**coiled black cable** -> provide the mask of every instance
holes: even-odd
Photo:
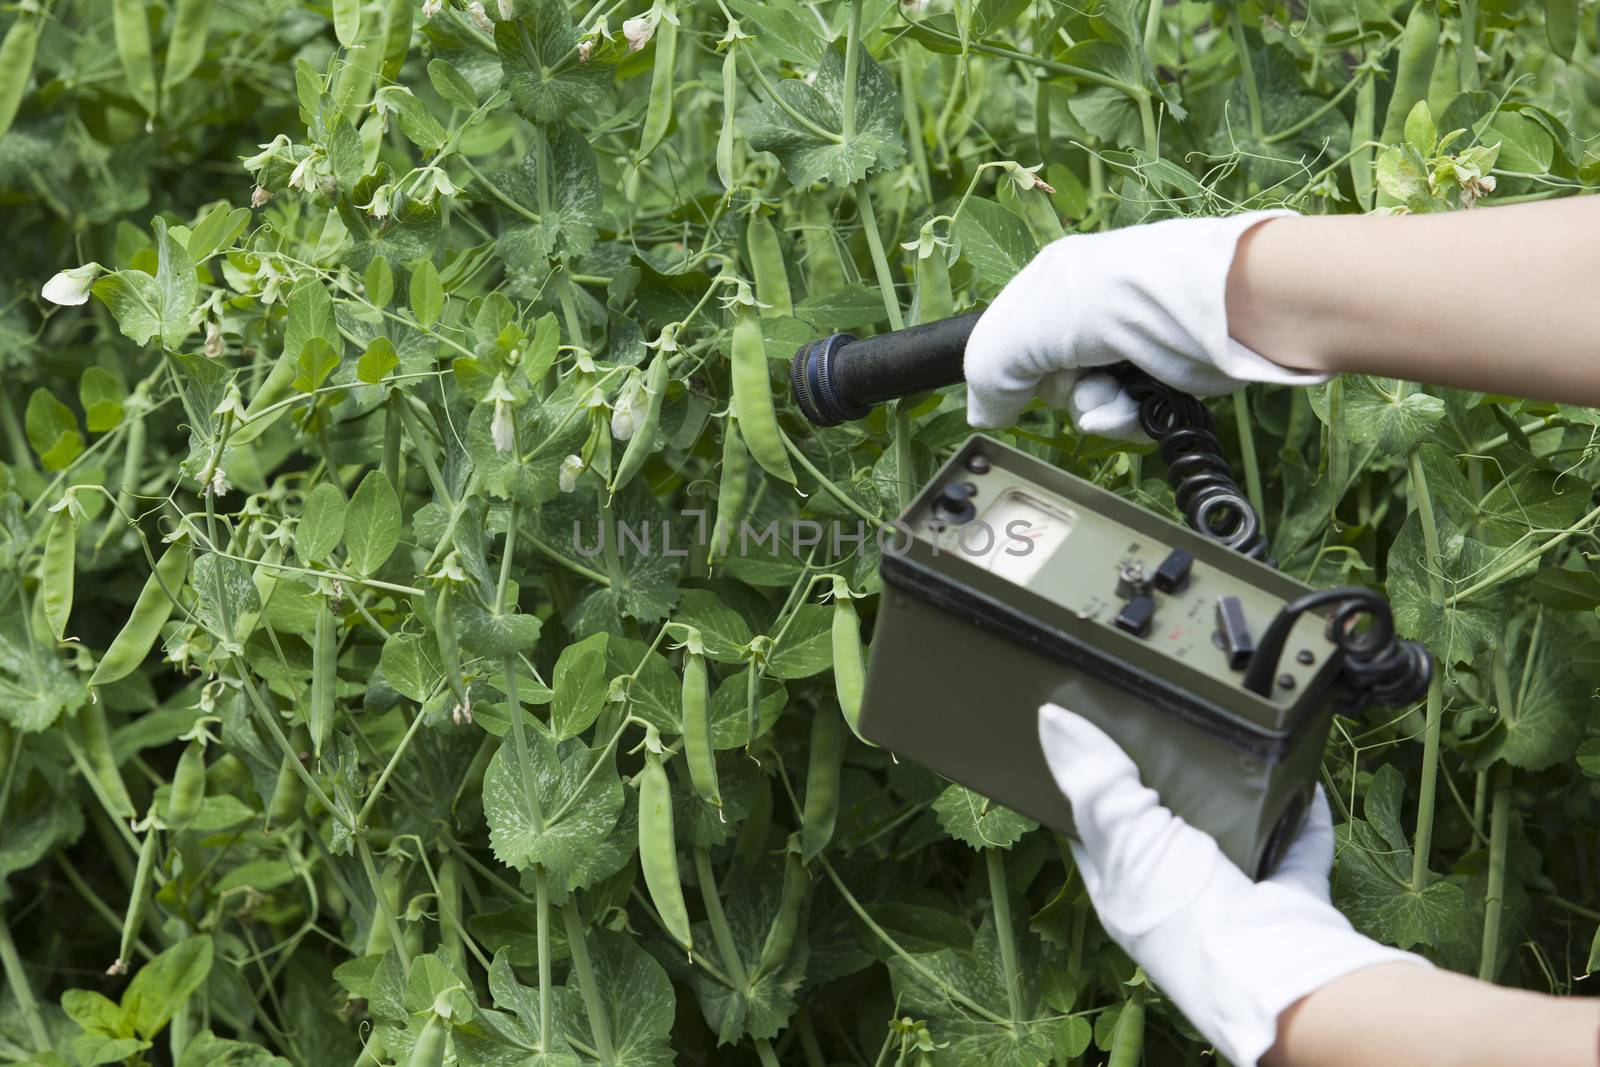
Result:
[[[1212,411],[1199,399],[1162,384],[1129,363],[1112,369],[1120,384],[1139,405],[1140,428],[1156,442],[1179,508],[1195,531],[1249,557],[1268,563],[1268,544],[1260,518],[1234,477],[1223,453]],[[1285,642],[1297,619],[1306,611],[1329,604],[1339,605],[1328,618],[1329,637],[1341,652],[1341,682],[1349,698],[1347,711],[1371,705],[1401,706],[1421,698],[1431,681],[1432,659],[1422,645],[1396,636],[1391,606],[1371,589],[1346,587],[1308,594],[1283,606],[1253,652],[1243,685],[1261,696],[1270,695]],[[1363,617],[1370,620],[1365,628],[1359,625]]]
[[[1234,479],[1218,438],[1214,416],[1205,404],[1193,396],[1175,390],[1130,365],[1123,365],[1114,372],[1130,397],[1138,403],[1141,429],[1157,443],[1158,451],[1168,467],[1168,480],[1174,491],[1177,505],[1193,529],[1250,558],[1267,561],[1268,544],[1262,525],[1245,492]]]

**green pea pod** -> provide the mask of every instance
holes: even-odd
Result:
[[[41,594],[43,611],[52,635],[59,641],[64,640],[66,627],[70,616],[74,594],[77,523],[69,508],[62,508],[54,516],[44,544],[41,574]]]
[[[253,441],[268,429],[290,409],[286,407],[276,409],[271,416],[261,417],[262,412],[293,394],[293,383],[298,375],[298,354],[285,349],[251,398],[239,425],[230,436],[229,443],[235,447],[241,447]]]
[[[732,391],[745,442],[752,457],[769,473],[792,485],[796,480],[782,438],[773,402],[770,374],[759,319],[751,306],[741,302],[736,309],[731,343]]]
[[[158,831],[152,826],[146,833],[141,845],[121,934],[119,953],[114,969],[123,971],[132,957],[134,944],[143,925],[148,903],[154,863],[158,842]]]
[[[314,756],[319,758],[332,733],[337,675],[338,638],[337,627],[328,597],[320,596],[314,625],[312,677],[310,700],[309,722]]]
[[[176,596],[188,569],[190,549],[187,541],[178,541],[169,546],[157,564],[155,571],[142,588],[127,622],[107,649],[90,679],[90,686],[109,685],[127,676],[143,662],[159,638],[161,628],[171,616]]]
[[[267,810],[266,829],[271,830],[292,826],[304,809],[307,792],[304,782],[290,761],[293,757],[285,755],[281,764]]]
[[[387,7],[366,14],[362,20],[359,35],[337,80],[333,95],[339,107],[352,122],[360,110],[369,104],[373,86],[379,75],[384,61],[384,52],[388,35],[389,13]]]
[[[168,91],[188,78],[198,68],[204,57],[213,0],[177,0],[168,42],[162,85],[164,91]]]
[[[1439,46],[1440,20],[1431,0],[1417,0],[1409,15],[1401,39],[1397,72],[1380,139],[1384,145],[1394,145],[1403,142],[1405,120],[1418,101],[1426,97]]]
[[[388,17],[381,70],[382,77],[390,82],[396,80],[409,52],[414,24],[414,0],[389,0]]]
[[[857,737],[861,737],[859,723],[865,676],[859,620],[850,591],[844,579],[836,576],[833,580],[833,611],[831,631],[834,679],[837,698],[846,723]]]
[[[95,544],[96,551],[108,543],[122,528],[137,509],[136,496],[143,468],[146,440],[146,431],[144,397],[140,395],[137,404],[129,409],[122,469],[117,498],[117,507],[109,512],[101,533]]]
[[[650,90],[637,158],[642,161],[657,147],[666,133],[672,118],[678,29],[672,4],[662,4],[654,36],[656,50]]]
[[[170,828],[179,829],[187,827],[199,813],[205,796],[206,780],[206,768],[203,743],[196,740],[190,742],[182,754],[175,770],[166,810],[165,821]]]
[[[31,76],[40,33],[41,16],[37,11],[22,10],[16,16],[0,45],[0,138],[8,132],[19,109]]]
[[[735,846],[735,858],[747,868],[761,861],[766,855],[767,840],[773,812],[773,800],[771,782],[764,775],[760,780],[749,812],[740,827]]]
[[[659,352],[653,358],[645,378],[647,404],[644,417],[635,428],[608,488],[611,495],[619,492],[631,481],[654,451],[663,400],[669,383],[668,358],[665,353]]]
[[[226,793],[233,793],[251,782],[251,774],[248,765],[232,753],[225,753],[206,767],[204,788],[207,795],[220,795]]]
[[[130,94],[137,103],[144,108],[148,117],[153,119],[158,109],[158,94],[153,53],[147,18],[148,4],[143,0],[112,0],[113,28],[116,45],[127,80]]]
[[[408,1062],[409,1067],[442,1067],[445,1061],[447,1043],[449,1034],[443,1019],[436,1014],[430,1014],[413,1047],[412,1054]]]
[[[954,316],[954,301],[947,260],[943,249],[935,245],[924,255],[920,253],[916,261],[915,272],[916,289],[913,310],[913,321],[918,324],[937,321]]]
[[[838,810],[843,747],[842,717],[826,707],[819,707],[812,720],[809,756],[803,811],[802,860],[807,864],[827,846],[834,833]]]
[[[400,899],[402,891],[402,874],[400,860],[395,860],[386,866],[379,877],[383,900],[374,900],[371,920],[363,956],[382,955],[392,947],[401,948],[393,944],[388,923],[384,920],[385,906],[390,915],[400,915]]]
[[[692,783],[698,796],[705,802],[720,808],[722,803],[719,787],[709,711],[709,694],[707,668],[700,644],[700,634],[692,630],[685,656],[681,696],[682,721],[681,725],[685,754]]]
[[[1350,162],[1352,184],[1357,202],[1363,211],[1370,211],[1373,206],[1374,186],[1373,149],[1370,144],[1374,131],[1376,96],[1376,78],[1369,74],[1357,90],[1351,132],[1352,152]]]
[[[466,952],[462,934],[463,911],[461,906],[460,865],[453,855],[447,855],[439,862],[438,871],[439,905],[438,918],[441,948],[445,955],[465,971],[466,965]]]
[[[1143,989],[1136,989],[1131,997],[1125,1003],[1114,1028],[1107,1067],[1138,1067],[1144,1060],[1145,1016],[1145,995]]]
[[[670,788],[666,772],[657,753],[647,748],[644,767],[639,777],[639,848],[640,864],[650,898],[670,936],[687,950],[692,952],[692,933],[679,872]]]
[[[461,659],[458,634],[454,617],[450,608],[452,586],[445,584],[440,587],[434,613],[434,627],[437,645],[453,694],[460,705],[467,706],[468,696],[461,670]]]
[[[842,258],[834,235],[835,223],[821,196],[813,194],[805,197],[803,203],[806,240],[804,263],[809,296],[827,295],[842,289],[847,282]]]
[[[771,973],[787,959],[794,944],[800,923],[801,913],[808,886],[808,877],[801,859],[801,845],[797,835],[791,835],[785,851],[785,873],[779,910],[764,942],[756,974],[757,977]]]
[[[1024,190],[1013,190],[1026,225],[1037,241],[1042,245],[1065,235],[1066,231],[1056,211],[1048,189],[1037,185],[1033,188]]]
[[[770,219],[758,211],[752,214],[747,224],[746,244],[754,279],[756,299],[764,305],[760,314],[774,316],[793,316],[793,306],[785,261],[776,229]]]
[[[740,435],[736,414],[730,410],[726,421],[723,439],[719,484],[708,559],[708,563],[716,562],[726,556],[746,498],[749,476],[749,455]]]
[[[107,804],[115,815],[125,818],[132,818],[136,810],[122,777],[112,748],[104,701],[90,701],[69,719],[69,728],[73,729],[80,743],[92,774]]]
[[[736,148],[735,105],[737,97],[737,73],[736,44],[730,43],[724,56],[722,68],[723,114],[716,154],[716,164],[718,179],[726,193],[732,193],[737,177],[735,152]]]
[[[1576,46],[1578,34],[1579,0],[1545,0],[1544,10],[1547,37],[1553,51],[1567,61],[1571,60]]]
[[[362,0],[333,0],[332,9],[335,35],[340,45],[346,48],[354,48],[359,41],[362,19]]]

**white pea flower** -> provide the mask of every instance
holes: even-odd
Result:
[[[589,63],[595,44],[594,39],[586,39],[579,42],[577,53],[580,64],[585,64]]]
[[[558,485],[561,492],[568,493],[575,491],[578,476],[585,470],[585,463],[580,456],[574,454],[566,457],[560,465],[558,476]]]
[[[84,304],[88,300],[93,282],[102,269],[97,263],[90,263],[78,267],[60,271],[45,283],[40,294],[44,299],[61,306],[75,306]]]
[[[474,0],[467,6],[467,13],[472,20],[483,32],[491,34],[494,32],[494,23],[488,16],[481,0]]]
[[[498,0],[498,10],[501,21],[508,21],[515,18],[515,4],[514,0]]]
[[[220,357],[223,353],[224,348],[221,323],[217,320],[211,320],[207,324],[205,341],[203,351],[206,357],[214,359]]]
[[[272,196],[271,192],[263,186],[257,185],[253,191],[250,204],[252,209],[257,209],[269,202]]]
[[[260,170],[274,159],[288,158],[283,150],[292,147],[292,142],[287,135],[279,134],[270,143],[258,146],[262,151],[255,155],[243,158],[243,165],[246,170],[253,173]]]
[[[211,477],[207,490],[214,497],[220,497],[225,495],[229,492],[230,486],[226,480],[224,471],[219,463]]]
[[[367,212],[369,216],[376,218],[384,218],[390,216],[394,189],[390,183],[374,187],[369,202],[355,206]]]
[[[442,0],[424,0],[422,7],[422,13],[425,20],[430,20],[441,11],[443,5]]]
[[[653,12],[649,14],[628,19],[623,22],[622,31],[630,50],[636,52],[643,50],[653,36],[656,26],[656,18]]]
[[[491,426],[491,436],[497,452],[508,453],[512,450],[514,443],[514,425],[510,407],[505,401],[496,400]]]
[[[306,189],[306,183],[314,159],[314,155],[307,155],[297,163],[289,179],[288,184],[290,188],[299,189]]]
[[[643,389],[640,379],[636,376],[632,376],[620,394],[612,410],[610,426],[613,437],[620,442],[626,442],[632,438],[637,424]]]

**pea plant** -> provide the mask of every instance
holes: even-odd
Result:
[[[331,0],[15,0],[0,7],[0,359],[11,383],[0,406],[0,1060],[34,1064],[896,1064],[1209,1064],[1213,1053],[1099,929],[1063,842],[1030,821],[855,737],[879,589],[877,533],[967,433],[959,390],[908,398],[845,427],[813,429],[787,399],[786,358],[820,333],[898,328],[980,306],[1047,241],[1161,218],[1284,205],[1308,213],[1472,210],[1587,192],[1600,182],[1596,11],[1578,0],[1533,3],[965,0]],[[1338,723],[1321,770],[1340,828],[1335,898],[1361,930],[1467,973],[1559,993],[1588,991],[1599,960],[1600,580],[1600,413],[1363,376],[1305,391],[1253,388],[1217,406],[1281,567],[1310,582],[1380,585],[1439,666],[1423,703]],[[1151,449],[1080,436],[1062,413],[1037,405],[1003,439],[1156,510],[1172,504]],[[1471,302],[1496,265],[1441,263]]]

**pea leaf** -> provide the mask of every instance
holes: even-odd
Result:
[[[826,670],[832,663],[831,629],[832,623],[832,608],[817,604],[802,604],[795,612],[778,637],[776,645],[768,659],[767,672],[771,678],[786,680],[806,678]]]
[[[400,364],[400,359],[392,343],[387,337],[381,336],[374,338],[358,361],[357,370],[357,379],[366,384],[378,384]]]
[[[1019,216],[994,201],[972,198],[967,201],[956,221],[955,232],[964,257],[979,277],[996,288],[1003,285],[1030,261],[1037,249],[1037,244],[1026,224]]]
[[[40,386],[31,394],[25,414],[26,433],[29,441],[45,469],[51,471],[64,469],[82,453],[84,444],[75,415],[48,390]]]
[[[123,402],[124,393],[121,382],[113,374],[101,367],[93,366],[86,369],[79,381],[79,397],[85,412],[88,431],[95,433],[103,433],[115,428],[123,417]]]
[[[140,270],[120,270],[108,274],[96,281],[92,287],[92,293],[110,310],[122,333],[136,344],[144,346],[160,333],[162,325],[160,309],[162,299],[156,279],[150,274]]]
[[[1405,787],[1398,771],[1387,764],[1375,773],[1364,797],[1364,819],[1356,818],[1336,829],[1336,865],[1332,884],[1336,903],[1357,928],[1375,939],[1407,949],[1421,944],[1437,949],[1448,946],[1467,922],[1467,900],[1461,885],[1434,878],[1420,890],[1412,886],[1412,852],[1401,830],[1400,807]]]
[[[721,1044],[736,1042],[744,1037],[769,1038],[777,1036],[797,1008],[795,997],[806,971],[807,942],[798,936],[789,956],[762,972],[760,965],[763,946],[782,903],[782,862],[768,862],[750,872],[734,866],[720,886],[728,926],[732,935],[730,948],[738,954],[741,968],[754,978],[736,991],[697,970],[691,971],[691,980],[702,1014]],[[708,923],[696,923],[693,930],[695,944],[719,945]]]
[[[940,825],[949,835],[975,849],[996,848],[1009,849],[1027,833],[1038,828],[1038,823],[961,786],[952,784],[934,801],[933,808]]]
[[[732,0],[731,6],[754,30],[753,36],[762,49],[778,59],[806,69],[815,68],[823,57],[827,41],[822,28],[815,16],[794,0]]]
[[[747,701],[748,694],[749,668],[742,672],[724,677],[714,691],[710,710],[714,748],[721,750],[744,747],[751,742]],[[756,737],[764,735],[776,722],[787,701],[787,689],[771,680],[763,679],[757,694]]]
[[[212,965],[213,947],[210,935],[197,935],[178,942],[149,961],[135,974],[122,998],[122,1006],[135,1033],[148,1040],[163,1030],[178,1008],[206,978]]]
[[[802,187],[821,181],[847,186],[873,171],[898,165],[906,154],[900,133],[901,117],[898,91],[889,76],[867,55],[860,56],[855,100],[854,133],[844,138],[844,43],[837,42],[825,51],[813,85],[797,79],[781,79],[773,88],[783,103],[763,103],[739,110],[738,121],[752,148],[777,155],[791,184]]]
[[[308,562],[316,562],[326,559],[338,545],[344,534],[347,502],[339,487],[330,482],[320,482],[305,498],[304,509],[296,529],[295,548],[302,559]]]
[[[437,644],[430,636],[400,633],[391,635],[384,643],[380,658],[384,680],[394,689],[410,699],[422,703],[437,690],[443,679],[443,669],[438,661]]]
[[[593,246],[602,210],[602,191],[593,147],[580,133],[565,126],[553,126],[547,133],[548,158],[545,163],[536,149],[524,153],[514,169],[499,171],[485,177],[500,195],[493,198],[503,217],[495,249],[505,263],[510,288],[513,294],[530,296],[541,290],[550,274],[549,258],[559,255],[580,256]],[[548,167],[548,206],[538,194],[538,172],[542,163]]]
[[[436,322],[444,304],[444,295],[437,270],[430,259],[422,259],[411,270],[409,293],[410,307],[419,324],[429,328]]]
[[[497,23],[494,35],[512,105],[526,120],[541,124],[564,122],[572,113],[597,103],[603,96],[610,81],[610,71],[604,67],[576,62],[578,39],[566,4],[556,0],[524,0],[523,17]]]
[[[1413,385],[1396,380],[1356,375],[1346,377],[1344,434],[1350,443],[1375,442],[1383,453],[1403,455],[1428,438],[1445,415],[1445,401]]]
[[[156,308],[163,347],[170,351],[178,350],[191,328],[191,317],[198,299],[198,283],[193,262],[183,247],[169,235],[164,219],[157,215],[152,221],[159,261],[155,282]]]
[[[1505,593],[1499,588],[1487,590],[1473,598],[1452,604],[1440,601],[1430,585],[1430,570],[1442,581],[1446,596],[1464,589],[1496,561],[1500,553],[1462,533],[1441,532],[1441,558],[1429,560],[1419,518],[1414,512],[1405,522],[1389,551],[1387,589],[1392,606],[1397,632],[1402,636],[1421,641],[1449,663],[1465,663],[1495,640],[1501,629],[1500,603]]]
[[[595,848],[612,829],[623,806],[622,786],[608,752],[592,752],[578,740],[560,741],[534,723],[527,730],[528,758],[521,760],[509,736],[492,757],[483,780],[483,804],[493,850],[500,862],[512,867],[543,866],[558,885],[582,889],[582,881],[571,881],[585,864],[585,853]],[[588,775],[596,760],[606,761],[593,778]],[[537,811],[529,798],[528,789],[537,801]]]
[[[350,501],[345,518],[345,544],[348,562],[357,575],[365,577],[376,572],[392,555],[398,543],[401,519],[398,499],[386,476],[375,469],[365,476]]]
[[[586,933],[599,997],[613,1045],[614,1063],[621,1067],[665,1067],[676,1061],[671,1041],[677,1001],[668,974],[629,936],[592,926]],[[571,987],[563,989],[563,1014],[572,1022],[568,1032],[574,1040],[594,1048],[593,1026],[580,991]]]
[[[556,662],[553,674],[554,698],[551,707],[551,727],[558,741],[576,737],[592,725],[604,706],[607,693],[606,651],[609,633],[597,633],[563,649]]]
[[[739,613],[730,608],[712,591],[700,589],[685,590],[679,601],[675,615],[676,620],[695,627],[700,631],[706,657],[715,661],[729,663],[742,662],[742,649],[753,639],[749,626]]]

